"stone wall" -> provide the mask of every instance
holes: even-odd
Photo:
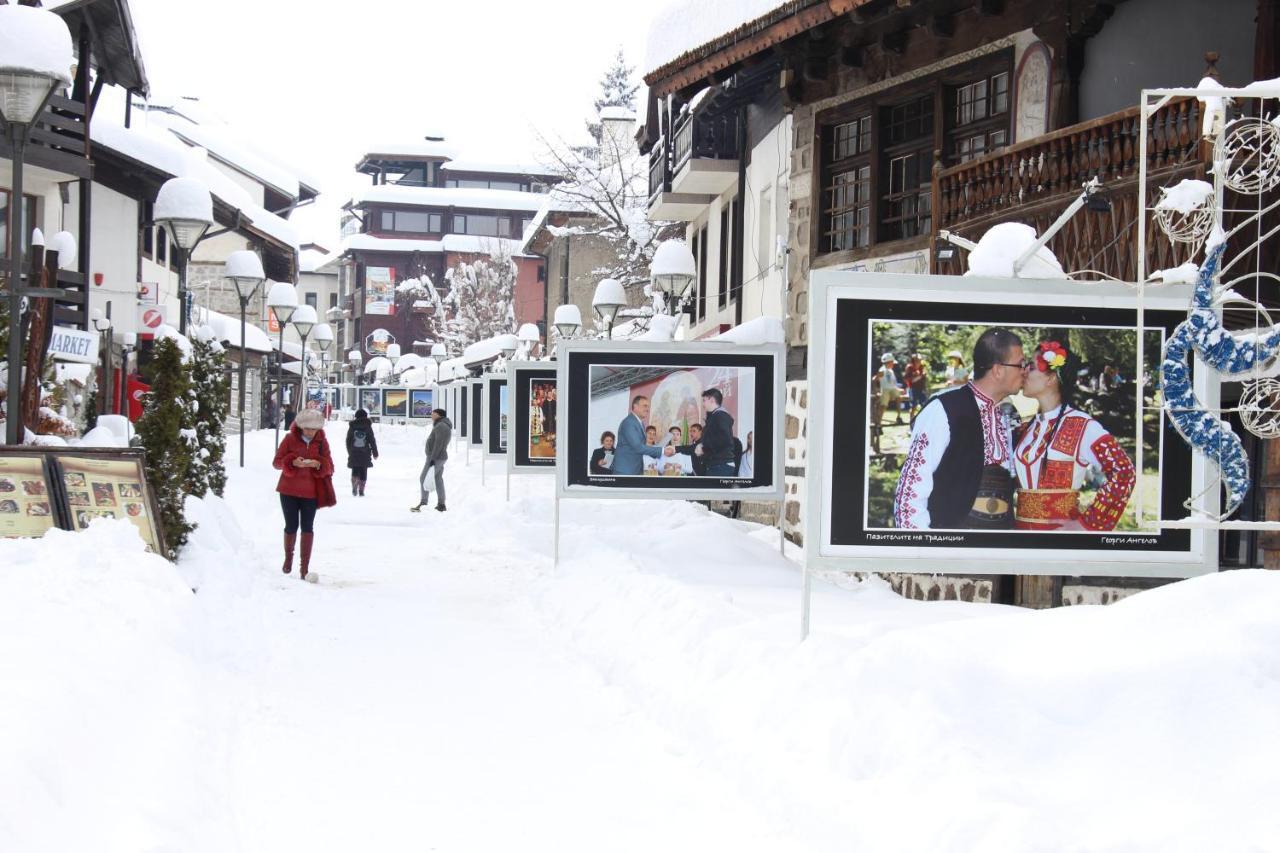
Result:
[[[784,530],[788,537],[799,544],[804,544],[804,521],[803,508],[807,454],[808,382],[802,380],[786,382],[786,402],[784,423],[785,453],[785,488]]]

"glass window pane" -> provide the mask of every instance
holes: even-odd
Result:
[[[395,230],[403,232],[426,233],[429,227],[429,217],[428,213],[405,211],[395,211]]]
[[[381,226],[381,230],[391,231],[395,229],[395,215],[393,211],[382,211],[380,216]]]

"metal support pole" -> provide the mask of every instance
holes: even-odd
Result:
[[[13,152],[13,192],[10,203],[14,213],[12,219],[14,226],[10,228],[10,271],[8,296],[9,334],[7,359],[8,367],[6,409],[6,444],[20,445],[24,438],[20,404],[22,365],[21,283],[22,279],[22,234],[28,225],[23,219],[23,168],[26,142],[25,127],[10,123]]]
[[[238,397],[240,429],[239,440],[239,467],[244,468],[245,442],[245,393],[247,372],[245,340],[246,334],[246,316],[248,300],[248,296],[239,296],[240,310],[240,342],[239,389]]]
[[[511,474],[509,464],[506,470],[506,500],[509,504],[510,500],[510,492]]]
[[[179,269],[178,295],[179,299],[179,333],[186,336],[189,318],[189,295],[187,287],[187,266],[189,253],[173,242],[172,249],[178,253]]]
[[[302,408],[306,406],[306,390],[307,356],[306,343],[309,336],[309,331],[308,334],[301,335],[301,350],[297,400],[295,400],[295,412],[301,412]]]
[[[283,387],[282,366],[284,354],[283,349],[283,341],[285,326],[277,316],[277,322],[279,326],[279,343],[277,355],[276,375],[277,383],[277,392],[276,397],[277,407],[274,418],[275,436],[275,447],[279,448],[280,439],[279,434],[283,408]]]
[[[800,638],[802,642],[807,639],[809,633],[810,621],[811,579],[808,567],[807,560],[802,564],[802,594],[801,617],[801,625]]]
[[[779,512],[778,525],[780,536],[779,543],[780,553],[785,559],[786,553],[785,546],[786,542],[785,529],[785,510],[786,502],[784,497],[779,506]]]

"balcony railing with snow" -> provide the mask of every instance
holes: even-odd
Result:
[[[669,167],[669,160],[664,140],[660,139],[654,146],[650,152],[649,179],[649,205],[653,205],[658,196],[665,192],[669,192],[671,188],[671,173]]]
[[[1050,245],[1069,269],[1096,269],[1129,281],[1136,273],[1137,180],[1139,172],[1139,109],[1135,107],[1038,136],[980,158],[946,168],[934,168],[935,227],[976,239],[992,225],[1009,221],[1026,222],[1042,232],[1090,178],[1099,177],[1111,201],[1111,212],[1084,211],[1077,215]],[[1171,185],[1184,178],[1203,178],[1210,157],[1200,140],[1201,106],[1194,98],[1174,101],[1149,117],[1148,172],[1161,185]],[[1148,270],[1181,264],[1171,244],[1155,229],[1148,229]],[[939,272],[962,272],[956,261],[939,265]]]
[[[734,159],[738,156],[737,147],[737,114],[729,114],[712,118],[686,113],[675,121],[673,145],[671,155],[673,172],[678,172],[690,159]]]

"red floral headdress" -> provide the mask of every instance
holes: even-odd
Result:
[[[1057,372],[1066,362],[1069,354],[1066,348],[1060,343],[1056,341],[1046,341],[1039,344],[1035,357],[1035,365],[1037,370],[1041,372]]]

